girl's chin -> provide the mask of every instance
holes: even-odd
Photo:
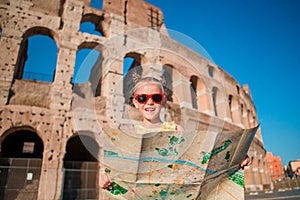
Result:
[[[148,114],[144,114],[144,118],[148,120],[146,121],[153,121],[157,119],[158,118],[156,114],[156,113],[151,114],[147,113]]]

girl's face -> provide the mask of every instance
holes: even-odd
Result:
[[[138,102],[138,100],[134,98],[133,101],[134,104],[139,110],[143,116],[143,125],[149,125],[159,123],[161,123],[160,114],[161,109],[165,101],[162,98],[162,101],[158,103],[154,102],[152,98],[148,98],[146,102],[142,103]],[[140,87],[135,91],[135,95],[146,94],[146,95],[157,94],[161,94],[162,92],[161,86],[155,83],[146,83]]]

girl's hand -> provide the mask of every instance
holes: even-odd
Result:
[[[111,182],[108,174],[106,173],[102,173],[104,174],[100,175],[99,185],[102,189],[106,189],[110,187],[111,186],[110,184]]]
[[[251,164],[251,160],[249,156],[247,155],[245,159],[244,159],[240,165],[240,166],[243,170],[245,166],[249,166]]]

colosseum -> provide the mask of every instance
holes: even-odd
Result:
[[[247,129],[258,125],[256,110],[248,85],[242,86],[228,73],[208,59],[176,41],[170,38],[161,9],[142,0],[104,0],[101,8],[94,6],[95,0],[0,0],[0,54],[1,58],[0,89],[0,142],[1,146],[0,161],[0,199],[38,199],[42,200],[65,199],[100,199],[100,189],[98,183],[100,163],[98,150],[101,145],[100,131],[105,127],[122,128],[139,121],[140,117],[137,110],[130,105],[130,96],[128,92],[132,87],[132,78],[137,75],[163,77],[166,84],[167,105],[164,116],[165,120],[172,120],[189,130],[211,130],[215,131]],[[267,170],[264,148],[260,129],[259,129],[250,148],[248,154],[252,160],[252,165],[245,168],[245,192],[251,192],[271,188],[271,183]],[[54,52],[40,41],[40,49],[35,49],[52,56],[53,66],[45,67],[46,63],[42,61],[37,68],[32,68],[29,62],[32,56],[28,50],[33,42],[42,38],[54,45]],[[75,67],[76,59],[82,50],[88,50],[89,54],[97,55],[96,60],[88,70],[83,65]],[[95,26],[93,31],[83,31],[81,27],[87,24]],[[95,151],[90,153],[81,140],[87,141]],[[131,61],[129,68],[124,64]]]

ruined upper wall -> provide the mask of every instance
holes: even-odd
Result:
[[[152,28],[155,29],[160,29],[163,25],[164,21],[162,12],[159,8],[152,5],[144,1],[130,0],[103,0],[103,9],[105,12],[109,12],[120,16],[123,16],[124,22],[125,25],[129,24],[135,24],[139,26]]]

